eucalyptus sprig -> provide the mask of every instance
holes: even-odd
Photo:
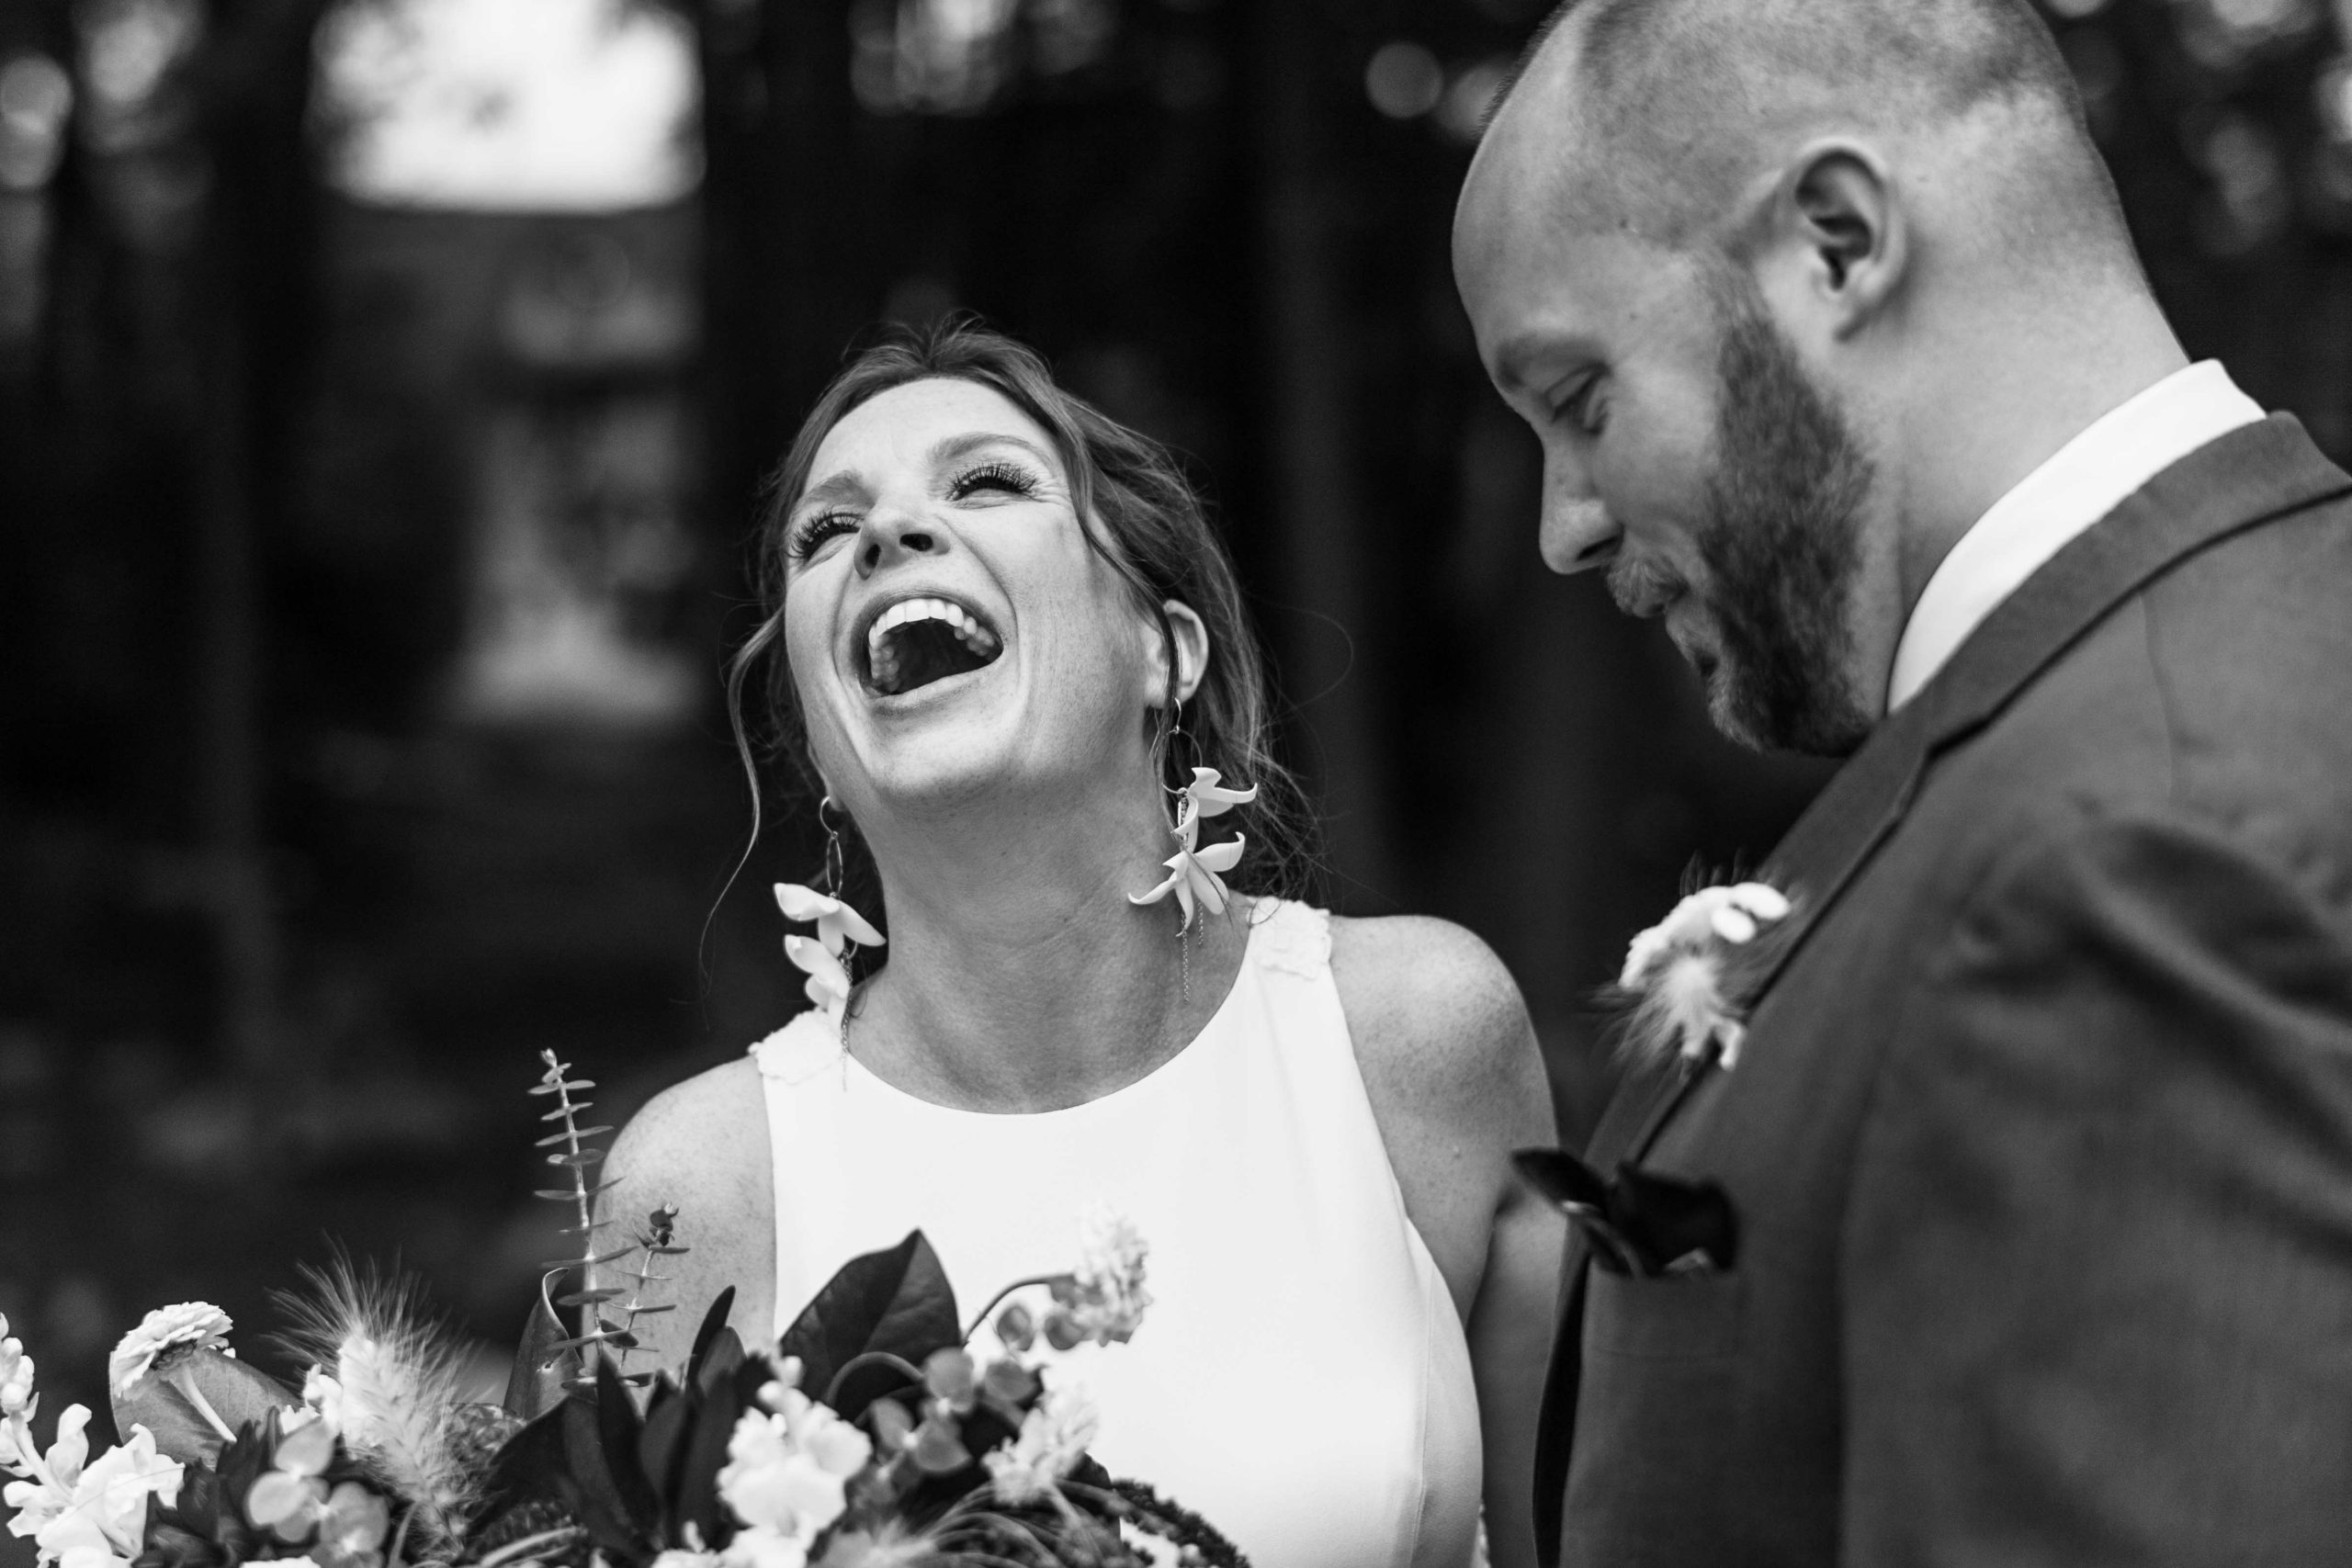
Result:
[[[652,1210],[634,1233],[634,1260],[616,1269],[616,1276],[631,1281],[627,1299],[615,1308],[622,1319],[610,1341],[625,1369],[628,1353],[639,1346],[635,1331],[640,1318],[676,1311],[676,1303],[652,1300],[649,1293],[650,1287],[673,1282],[675,1277],[654,1273],[659,1259],[684,1255],[692,1249],[675,1241],[675,1227],[679,1211],[674,1205],[664,1203]],[[637,1387],[651,1382],[652,1371],[626,1375],[622,1381]]]
[[[579,1331],[561,1347],[583,1351],[595,1346],[620,1359],[635,1342],[624,1325],[604,1315],[604,1305],[627,1293],[620,1286],[595,1284],[595,1269],[639,1251],[639,1240],[599,1253],[598,1234],[616,1223],[596,1215],[596,1198],[616,1183],[591,1179],[605,1154],[587,1141],[612,1133],[610,1125],[582,1127],[579,1121],[594,1103],[572,1097],[595,1087],[593,1080],[569,1078],[571,1067],[548,1049],[539,1054],[548,1068],[531,1094],[555,1097],[555,1108],[540,1116],[543,1122],[560,1122],[559,1129],[537,1141],[548,1163],[564,1169],[571,1180],[569,1187],[536,1190],[535,1197],[571,1205],[577,1222],[558,1233],[580,1237],[580,1257],[544,1261],[547,1269],[579,1273],[577,1288],[557,1298],[554,1304],[579,1310]]]

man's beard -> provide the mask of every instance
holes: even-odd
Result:
[[[1704,605],[1721,636],[1710,711],[1719,728],[1746,744],[1826,755],[1847,755],[1867,737],[1875,716],[1854,691],[1851,605],[1860,563],[1861,510],[1870,487],[1872,465],[1838,410],[1810,381],[1795,351],[1770,320],[1752,284],[1743,277],[1724,284],[1718,306],[1725,327],[1719,353],[1716,465],[1706,479],[1695,545],[1708,575]]]

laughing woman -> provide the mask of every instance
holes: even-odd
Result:
[[[1283,779],[1267,756],[1262,673],[1229,562],[1168,454],[1057,387],[1036,356],[1002,337],[966,325],[865,354],[821,396],[780,468],[763,536],[767,616],[737,660],[737,678],[762,669],[779,739],[872,857],[888,943],[852,996],[799,1015],[741,1059],[666,1090],[628,1126],[610,1173],[683,1209],[682,1303],[738,1286],[733,1323],[749,1341],[771,1340],[843,1261],[924,1229],[964,1301],[1069,1264],[1082,1213],[1108,1202],[1147,1238],[1153,1306],[1138,1332],[1091,1362],[1102,1461],[1200,1509],[1262,1568],[1461,1567],[1474,1560],[1482,1506],[1497,1564],[1531,1563],[1530,1456],[1562,1237],[1555,1220],[1514,1186],[1507,1152],[1554,1138],[1546,1085],[1519,992],[1489,950],[1462,929],[1427,919],[1341,919],[1281,897]],[[1183,794],[1203,767],[1250,799]],[[692,1330],[690,1310],[659,1319],[673,1340]]]

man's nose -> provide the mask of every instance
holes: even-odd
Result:
[[[868,513],[861,527],[856,561],[860,577],[867,577],[885,565],[902,557],[934,554],[941,548],[941,537],[919,513],[908,510],[876,508]]]
[[[1605,504],[1597,498],[1547,495],[1540,533],[1540,549],[1545,563],[1557,573],[1573,574],[1605,567],[1616,555],[1622,540],[1622,531],[1610,516]]]

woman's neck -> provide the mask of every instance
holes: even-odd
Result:
[[[899,825],[876,842],[889,919],[888,961],[853,1006],[849,1044],[867,1068],[907,1092],[962,1109],[1029,1112],[1086,1102],[1138,1079],[1182,1050],[1216,1010],[1232,984],[1247,938],[1242,905],[1217,918],[1204,911],[1180,947],[1174,898],[1139,908],[1128,898],[1161,880],[1173,838],[1148,802],[1112,812],[1026,810],[983,827],[966,810],[933,832]]]

